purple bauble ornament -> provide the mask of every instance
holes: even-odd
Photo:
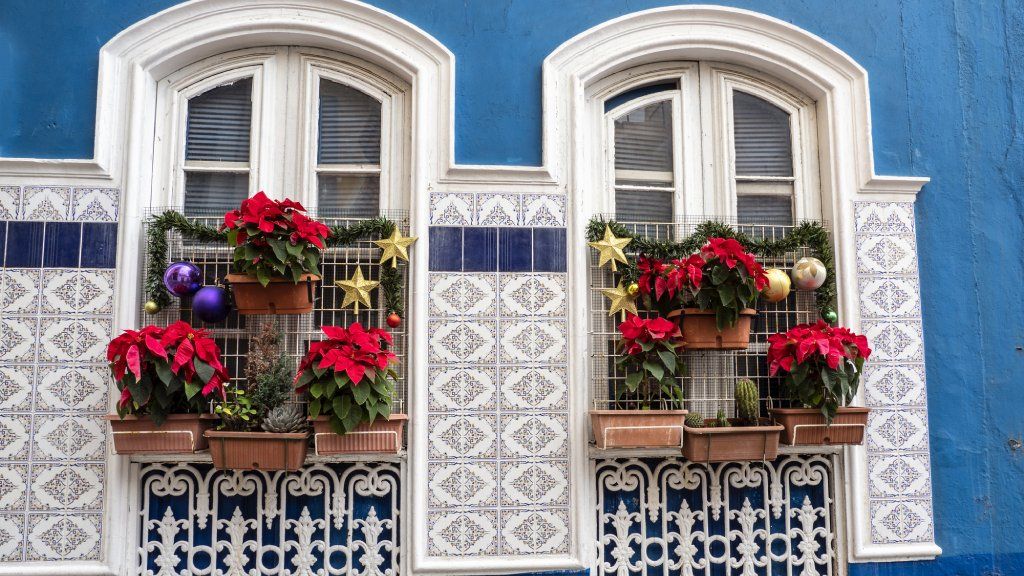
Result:
[[[194,296],[192,302],[192,309],[194,316],[207,323],[219,323],[225,320],[231,310],[231,303],[228,291],[218,286],[205,286],[197,291]]]
[[[167,267],[163,277],[163,281],[166,288],[171,294],[179,297],[188,296],[196,293],[202,286],[202,273],[199,267],[190,262],[176,262]]]

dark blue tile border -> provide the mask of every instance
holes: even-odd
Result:
[[[82,222],[50,222],[46,224],[43,252],[43,268],[77,268],[79,264],[79,256],[82,249]]]
[[[430,227],[429,232],[429,262],[428,266],[431,271],[462,271],[463,261],[462,253],[463,239],[463,229],[459,227]]]
[[[42,264],[44,234],[45,222],[23,222],[13,221],[8,223],[8,230],[4,266],[10,268],[39,268]]]
[[[565,272],[567,264],[566,228],[492,227],[467,227],[431,226],[429,232],[429,271],[502,272]]]
[[[533,270],[533,228],[500,228],[499,233],[499,269],[503,272],[528,272]]]
[[[0,265],[11,268],[115,268],[118,233],[118,223],[17,221],[0,221]]]
[[[116,263],[117,234],[118,228],[117,223],[84,223],[82,231],[82,243],[81,266],[85,268],[114,268]]]
[[[567,268],[567,241],[565,228],[534,228],[533,233],[533,270],[540,272],[565,272]]]

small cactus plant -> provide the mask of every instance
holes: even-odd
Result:
[[[686,427],[693,428],[701,428],[705,427],[705,421],[703,416],[700,413],[695,412],[687,414],[684,423]]]
[[[716,421],[716,427],[724,428],[727,427],[731,427],[731,424],[725,415],[724,410],[719,409],[717,414]]]
[[[760,408],[757,385],[751,380],[747,379],[743,379],[736,382],[734,394],[737,417],[741,420],[743,425],[752,426],[756,426],[758,422]]]

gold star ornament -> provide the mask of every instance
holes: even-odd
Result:
[[[620,281],[618,285],[614,288],[607,288],[601,289],[602,294],[610,299],[609,312],[609,316],[613,316],[618,312],[622,312],[624,317],[626,312],[636,315],[638,313],[636,303],[636,297],[630,294],[628,288]]]
[[[371,307],[370,298],[370,292],[378,286],[379,282],[364,279],[360,266],[358,267],[352,277],[347,280],[343,280],[335,281],[335,285],[342,289],[344,293],[344,299],[341,307],[344,308],[350,304],[354,304],[354,311],[358,314],[360,304],[368,308]]]
[[[383,264],[391,259],[391,267],[396,268],[398,259],[409,261],[407,248],[417,241],[417,237],[403,237],[396,225],[391,236],[374,242],[383,251],[379,264]]]
[[[603,267],[606,262],[611,262],[611,269],[613,272],[617,271],[616,262],[626,263],[627,261],[623,249],[631,242],[632,238],[621,238],[615,237],[607,224],[606,226],[603,239],[595,242],[588,242],[589,246],[599,251],[599,267]]]

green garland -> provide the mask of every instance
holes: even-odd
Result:
[[[171,303],[171,298],[163,286],[162,278],[167,266],[167,233],[173,230],[190,240],[213,243],[227,243],[227,233],[216,228],[188,218],[175,210],[168,210],[152,217],[149,221],[145,289],[147,297],[162,309]],[[386,217],[376,217],[349,225],[331,227],[326,242],[328,248],[352,244],[364,237],[388,237],[397,225]],[[401,275],[400,270],[383,264],[381,268],[380,285],[388,311],[404,316]]]
[[[836,286],[833,254],[828,230],[817,222],[804,222],[791,229],[782,239],[774,240],[753,238],[737,231],[728,225],[712,220],[699,224],[693,234],[677,241],[653,240],[633,233],[624,225],[613,220],[595,217],[588,224],[586,232],[588,241],[597,241],[603,238],[605,227],[609,227],[615,236],[633,238],[627,247],[628,251],[660,259],[683,258],[697,252],[711,237],[734,238],[748,251],[762,258],[778,257],[804,246],[810,248],[812,254],[824,264],[827,272],[826,282],[816,290],[818,307],[823,316],[836,310]],[[635,282],[639,275],[635,261],[630,258],[627,264],[619,266],[619,272],[627,282]]]

